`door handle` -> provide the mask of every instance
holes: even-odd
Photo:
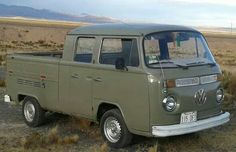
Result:
[[[78,74],[74,74],[70,76],[73,78],[78,79],[79,77],[79,75]]]
[[[98,77],[93,80],[96,82],[102,82],[102,79],[99,77]]]

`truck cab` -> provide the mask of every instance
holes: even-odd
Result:
[[[15,54],[7,56],[7,94],[11,100],[23,103],[22,108],[22,113],[26,123],[30,126],[36,127],[42,123],[45,111],[52,111],[85,118],[100,124],[101,131],[104,138],[110,146],[118,148],[126,146],[131,142],[133,134],[141,135],[151,137],[163,137],[179,135],[195,132],[221,125],[229,121],[230,113],[221,111],[221,107],[224,97],[224,92],[221,86],[221,81],[222,77],[220,67],[216,62],[209,48],[203,35],[198,31],[189,27],[170,25],[148,24],[109,24],[105,25],[94,25],[77,28],[68,33],[65,43],[63,53],[45,53]]]

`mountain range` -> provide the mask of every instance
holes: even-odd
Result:
[[[50,10],[44,9],[37,9],[30,7],[22,6],[10,5],[12,6],[1,4],[0,5],[0,17],[21,17],[39,19],[57,20],[68,21],[78,22],[97,23],[113,23],[120,22],[119,20],[115,19],[109,17],[92,15],[84,13],[77,15],[73,15],[56,12]]]

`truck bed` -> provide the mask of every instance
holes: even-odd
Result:
[[[24,53],[15,53],[18,55],[23,55],[38,56],[43,56],[46,57],[44,56],[51,57],[62,58],[62,51],[52,51],[44,52],[46,51],[42,52],[38,52]]]
[[[8,55],[7,58],[7,65],[6,80],[8,85],[7,89],[8,93],[16,96],[11,96],[12,100],[18,101],[21,100],[20,95],[21,94],[31,95],[32,94],[36,96],[41,102],[43,108],[47,104],[47,108],[55,109],[53,107],[58,100],[58,82],[59,64],[62,56],[62,52],[36,52],[34,53],[23,53]],[[44,101],[52,101],[49,103],[45,103]]]

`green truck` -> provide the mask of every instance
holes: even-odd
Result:
[[[230,119],[230,113],[222,111],[221,107],[224,97],[224,92],[221,86],[222,74],[219,66],[216,62],[211,52],[203,35],[198,31],[188,27],[171,25],[147,24],[108,24],[106,25],[94,25],[76,28],[67,34],[63,52],[49,52],[35,53],[13,54],[7,56],[7,74],[6,72],[7,92],[6,99],[10,99],[11,101],[22,102],[22,113],[26,124],[32,127],[40,126],[45,121],[45,112],[49,111],[61,113],[85,118],[100,124],[101,132],[104,138],[109,145],[116,148],[127,146],[131,141],[134,134],[150,137],[163,137],[179,135],[191,133],[221,125],[227,123]]]

